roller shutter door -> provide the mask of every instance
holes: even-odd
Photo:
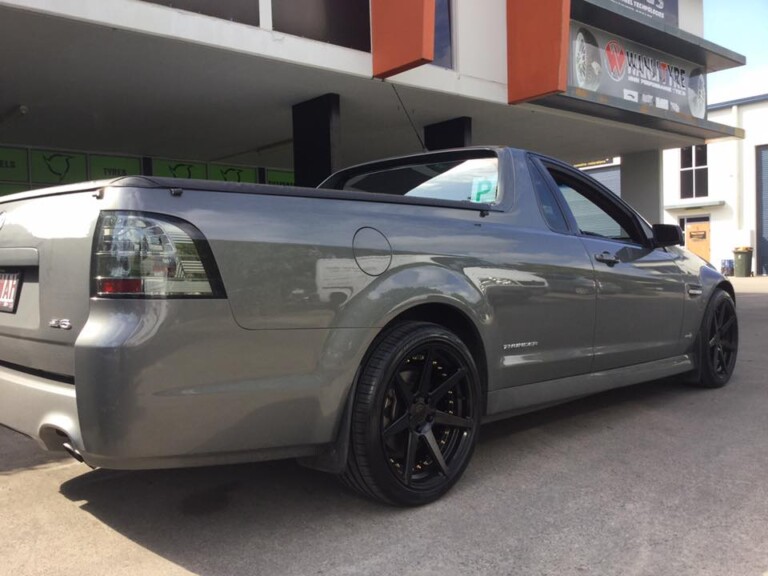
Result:
[[[610,167],[590,170],[586,172],[587,174],[601,183],[617,195],[621,196],[620,166],[612,166]]]
[[[762,146],[757,148],[757,211],[757,235],[756,258],[756,274],[764,275],[768,273],[768,146]]]

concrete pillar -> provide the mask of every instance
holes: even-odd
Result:
[[[472,119],[469,117],[459,117],[453,119],[425,126],[424,130],[425,138],[425,145],[428,150],[435,150],[466,147],[471,145],[471,129]]]
[[[650,150],[621,156],[621,197],[643,216],[652,224],[663,222],[663,207],[662,150]]]
[[[338,94],[330,93],[298,104],[293,106],[293,147],[295,182],[297,186],[315,187],[335,170],[339,145],[339,136],[340,98]]]

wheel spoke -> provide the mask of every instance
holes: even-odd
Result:
[[[433,431],[431,429],[423,435],[425,439],[430,452],[443,474],[447,476],[448,474],[448,468],[435,438]]]
[[[722,347],[718,345],[716,355],[716,364],[715,368],[716,372],[724,372],[727,366],[724,353]]]
[[[391,438],[393,436],[409,428],[409,415],[407,412],[392,423],[383,430],[382,434],[385,439]]]
[[[728,331],[735,322],[735,318],[736,317],[732,316],[722,325],[721,326],[719,331],[721,336],[727,333]]]
[[[426,395],[429,389],[431,383],[433,367],[433,349],[429,347],[425,355],[424,363],[421,374],[418,389],[419,394]]]
[[[406,403],[407,407],[411,405],[413,401],[413,394],[408,383],[404,380],[399,372],[395,376],[395,380],[397,391],[400,395],[402,400]]]
[[[411,485],[413,470],[415,466],[416,454],[418,445],[419,435],[415,432],[411,431],[408,436],[408,440],[404,465],[404,481],[407,486]]]
[[[440,411],[436,411],[434,418],[434,423],[453,427],[466,428],[470,428],[473,426],[473,422],[470,418],[466,418]]]
[[[448,391],[456,386],[466,374],[466,369],[462,367],[458,369],[455,373],[433,391],[430,393],[429,400],[429,404],[434,407],[436,403],[442,399]]]

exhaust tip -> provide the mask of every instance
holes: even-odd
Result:
[[[79,462],[84,463],[84,459],[77,449],[76,449],[68,442],[66,442],[61,445],[67,453]]]

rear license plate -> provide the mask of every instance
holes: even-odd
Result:
[[[21,282],[21,272],[0,271],[0,312],[11,313],[15,313],[19,295]]]

